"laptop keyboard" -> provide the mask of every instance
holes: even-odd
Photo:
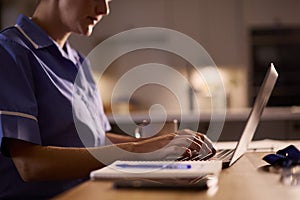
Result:
[[[221,149],[223,150],[218,150],[216,153],[210,160],[216,160],[229,161],[232,157],[232,155],[234,151],[234,149]]]
[[[176,160],[181,161],[196,161],[203,160],[207,160],[213,156],[212,153],[207,155],[204,157],[200,154],[198,153],[200,152],[194,151],[193,150],[192,155],[191,157],[181,157],[178,159]]]
[[[194,152],[192,153],[192,157],[182,157],[176,160],[181,161],[191,161],[208,160],[216,160],[229,161],[232,157],[232,155],[234,151],[234,149],[221,149],[223,150],[218,150],[214,156],[210,155],[208,155],[204,157],[196,152]]]

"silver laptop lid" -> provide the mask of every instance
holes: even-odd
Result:
[[[241,137],[236,147],[232,158],[229,165],[230,166],[246,152],[249,144],[253,138],[255,132],[259,123],[261,116],[266,105],[270,97],[278,77],[278,74],[273,64],[274,63],[271,63],[267,73],[263,82],[260,88],[251,111]]]

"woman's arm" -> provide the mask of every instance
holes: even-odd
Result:
[[[27,182],[36,181],[61,180],[81,178],[87,177],[92,170],[98,169],[103,167],[118,159],[131,159],[130,154],[126,155],[127,154],[118,153],[118,150],[124,150],[124,152],[133,152],[135,144],[133,143],[125,143],[117,145],[112,145],[94,148],[74,148],[50,146],[43,146],[16,139],[11,139],[5,138],[3,144],[8,151],[22,179]]]
[[[9,139],[5,138],[2,144],[6,147],[19,173],[24,180],[25,181],[36,181],[59,180],[63,180],[88,177],[89,173],[93,170],[100,168],[112,163],[113,161],[121,159],[130,160],[156,160],[163,159],[170,155],[179,157],[180,155],[190,156],[190,151],[195,150],[200,151],[201,145],[192,135],[177,135],[173,133],[147,139],[137,142],[128,142],[115,145],[111,145],[93,148],[75,148],[48,146],[42,146],[15,139]]]
[[[84,148],[67,148],[63,147],[43,146],[38,145],[20,140],[12,139],[5,139],[4,145],[8,150],[13,161],[20,175],[24,181],[28,182],[33,181],[56,180],[63,180],[70,179],[87,177],[90,171],[94,169],[100,168],[104,166],[104,164],[100,162],[90,154],[88,150]]]
[[[106,133],[106,144],[116,144],[120,143],[133,142],[137,142],[138,140],[137,138],[130,136],[123,135],[112,133]]]

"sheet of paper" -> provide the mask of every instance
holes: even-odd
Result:
[[[283,148],[287,147],[287,146],[292,144],[299,148],[300,148],[300,141],[298,140],[292,141],[294,140],[279,140],[267,139],[263,139],[265,140],[260,140],[252,141],[249,145],[248,151],[260,151],[269,152],[276,151]],[[228,141],[230,142],[217,142],[214,146],[218,149],[234,149],[237,144],[237,142],[232,142]]]

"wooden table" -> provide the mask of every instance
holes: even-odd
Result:
[[[219,180],[219,186],[217,190],[198,191],[162,190],[121,189],[113,189],[111,181],[88,181],[58,196],[53,199],[62,200],[68,199],[73,200],[80,200],[84,199],[91,200],[97,200],[114,199],[119,200],[123,199],[134,200],[164,200],[168,199],[177,200],[191,200],[195,199],[200,200],[261,200],[300,200],[300,185],[296,186],[289,186],[285,185],[280,182],[280,174],[270,172],[266,172],[263,168],[266,164],[261,158],[268,153],[256,152],[250,152],[252,153],[247,153],[241,158],[231,167],[222,171]]]

